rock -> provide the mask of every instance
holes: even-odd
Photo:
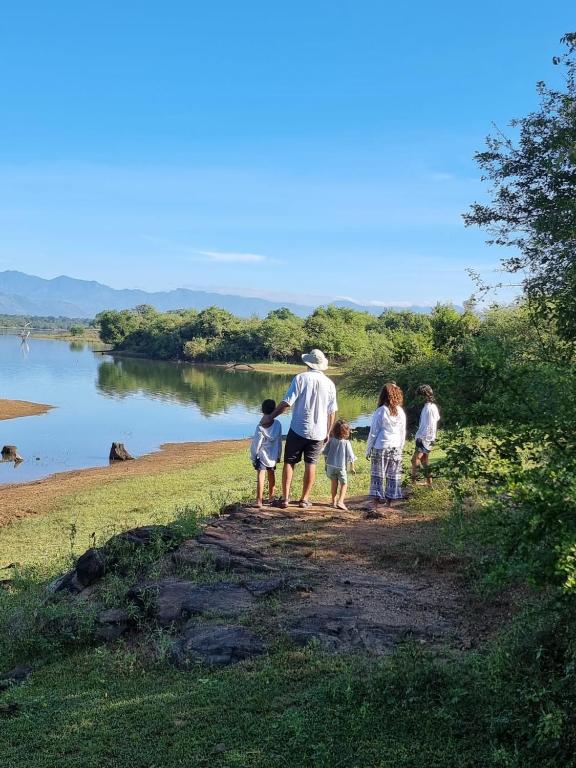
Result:
[[[132,529],[121,533],[111,538],[101,548],[90,548],[77,559],[75,568],[59,577],[49,584],[46,589],[48,594],[65,591],[75,594],[82,592],[104,576],[114,567],[120,567],[122,560],[130,560],[130,548],[138,549],[155,545],[160,541],[169,548],[175,548],[178,544],[179,538],[177,533],[167,526],[159,525],[151,525]]]
[[[112,608],[104,611],[99,614],[97,618],[97,626],[95,634],[96,639],[103,642],[113,642],[126,632],[129,627],[132,619],[126,610],[118,608]]]
[[[13,445],[4,445],[1,451],[1,460],[6,462],[13,461],[19,463],[23,461],[23,458],[19,455],[17,451],[17,447]]]
[[[242,626],[230,626],[200,627],[193,626],[187,629],[184,635],[174,645],[172,652],[172,662],[180,667],[201,663],[211,666],[226,666],[265,653],[265,646],[261,639],[256,636],[246,628]]]
[[[354,608],[337,606],[326,606],[300,616],[294,621],[288,631],[290,638],[298,645],[305,645],[314,640],[320,643],[321,647],[328,651],[351,650],[359,650],[380,653],[390,652],[397,643],[409,638],[430,639],[431,634],[411,627],[376,624],[364,618]]]
[[[51,595],[64,591],[73,594],[79,594],[84,588],[84,587],[77,577],[75,568],[74,569],[58,577],[46,586],[46,594]]]
[[[250,550],[244,550],[237,548],[230,549],[215,543],[209,538],[206,543],[196,540],[186,540],[172,556],[173,562],[177,565],[183,565],[197,568],[207,566],[211,566],[217,571],[229,570],[238,573],[258,572],[263,573],[275,572],[277,569],[265,562],[264,558]]]
[[[109,459],[111,461],[121,461],[132,460],[135,458],[129,454],[125,448],[124,444],[117,442],[113,442],[110,450]]]
[[[265,579],[248,582],[244,585],[252,595],[259,597],[263,597],[271,594],[285,587],[287,583],[286,577],[279,577],[277,578]]]
[[[190,540],[184,542],[171,556],[173,563],[178,566],[186,566],[194,568],[199,568],[207,566],[211,566],[217,571],[229,570],[230,568],[232,559],[229,553],[219,547],[203,546],[195,540]]]
[[[30,667],[24,666],[18,666],[4,673],[0,673],[0,691],[4,691],[13,686],[21,683],[28,679],[34,670]]]
[[[84,586],[89,586],[104,576],[112,559],[110,553],[104,548],[90,548],[82,555],[77,559],[75,570],[78,581]]]
[[[200,585],[193,582],[171,579],[166,579],[153,582],[143,582],[129,590],[128,597],[145,610],[147,614],[156,619],[160,625],[166,626],[172,623],[184,620],[192,616],[211,613],[232,617],[237,616],[253,607],[257,600],[246,587],[228,582],[223,582],[207,585]]]
[[[137,547],[147,547],[160,541],[165,544],[176,546],[179,539],[178,535],[174,530],[167,526],[163,525],[149,525],[128,530],[113,537],[105,544],[105,547],[113,547],[115,542],[125,542],[133,545]]]

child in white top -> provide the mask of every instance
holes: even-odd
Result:
[[[437,425],[440,419],[440,412],[434,400],[434,394],[431,386],[426,384],[418,386],[417,395],[425,399],[425,403],[421,411],[419,425],[415,438],[416,442],[415,449],[412,459],[412,471],[411,473],[412,481],[416,481],[418,466],[422,466],[426,479],[427,486],[432,486],[432,478],[429,469],[429,455],[436,438],[437,430]]]
[[[351,473],[355,474],[355,464],[356,458],[349,439],[351,431],[348,423],[341,419],[335,422],[330,438],[323,451],[326,462],[326,473],[331,481],[332,506],[343,510],[347,510],[344,500],[346,494],[348,481],[347,474],[348,463],[351,465]]]
[[[257,490],[255,506],[261,508],[263,504],[265,478],[267,474],[268,480],[269,499],[270,503],[274,500],[275,482],[275,471],[277,462],[280,461],[282,446],[282,426],[278,420],[274,419],[271,424],[263,426],[261,421],[257,427],[251,445],[250,453],[253,466],[257,473]],[[275,401],[267,398],[262,404],[262,412],[265,417],[272,413],[276,407]]]

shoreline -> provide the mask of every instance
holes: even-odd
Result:
[[[96,485],[102,485],[137,476],[161,474],[192,468],[198,464],[242,449],[246,450],[250,441],[245,439],[205,442],[168,443],[161,445],[159,449],[129,461],[114,463],[108,466],[91,467],[55,473],[43,478],[25,483],[15,483],[0,485],[0,529],[14,521],[26,517],[41,514],[48,511],[63,497],[73,495]]]
[[[6,420],[41,415],[46,413],[53,409],[55,406],[20,400],[4,399],[0,399],[0,420]]]
[[[234,371],[229,363],[215,361],[197,362],[174,358],[163,360],[151,357],[138,351],[106,349],[104,350],[93,350],[99,354],[121,358],[145,360],[155,363],[169,363],[175,365],[180,365],[203,368],[213,368]],[[241,372],[254,372],[269,373],[281,375],[294,375],[307,369],[305,364],[257,361],[259,362],[242,362],[237,364],[237,370]],[[325,371],[326,375],[334,377],[344,376],[345,368],[331,366]]]

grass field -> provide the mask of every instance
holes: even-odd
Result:
[[[27,682],[0,695],[0,751],[2,768],[77,768],[166,768],[208,766],[219,768],[440,768],[515,768],[533,766],[497,735],[499,710],[506,702],[485,672],[496,661],[471,652],[464,660],[450,655],[436,656],[410,644],[383,661],[361,656],[328,656],[313,646],[303,650],[280,644],[267,656],[218,672],[199,667],[182,673],[166,662],[167,636],[151,634],[146,650],[126,642],[107,648],[76,640],[70,645],[35,647],[33,676]],[[27,573],[15,593],[0,599],[0,647],[9,648],[11,627],[23,620],[21,611],[43,611],[37,579],[66,565],[71,556],[87,548],[93,533],[99,541],[120,529],[151,522],[173,520],[178,507],[192,506],[201,514],[213,514],[222,504],[252,497],[254,476],[244,447],[236,453],[198,466],[193,470],[133,478],[60,499],[50,513],[17,521],[0,531],[0,556],[40,567]],[[366,460],[359,460],[359,474],[351,478],[351,494],[365,493],[368,481]],[[315,498],[327,498],[328,482],[321,471]],[[413,503],[424,507],[425,489]],[[426,498],[443,501],[441,493]],[[363,456],[363,445],[356,445],[358,455]]]

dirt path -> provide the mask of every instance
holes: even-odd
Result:
[[[58,473],[34,482],[0,486],[0,526],[5,525],[15,519],[44,512],[51,508],[61,497],[80,492],[94,486],[115,482],[121,479],[187,469],[199,463],[220,457],[228,453],[232,453],[247,445],[247,441],[235,440],[228,441],[197,443],[168,444],[161,446],[160,451],[137,458],[133,461],[119,462],[109,466]]]
[[[0,420],[4,420],[43,414],[51,410],[53,406],[25,401],[4,399],[0,399]]]
[[[438,549],[439,536],[437,522],[433,517],[398,509],[377,520],[366,520],[362,511],[367,499],[357,498],[349,501],[349,512],[318,505],[306,511],[293,507],[288,509],[232,507],[229,512],[209,524],[184,557],[198,558],[198,547],[218,561],[223,553],[232,558],[232,570],[269,570],[270,575],[280,575],[297,585],[280,597],[279,626],[289,630],[293,638],[305,641],[314,638],[330,649],[352,649],[380,653],[389,651],[398,641],[408,638],[431,647],[469,648],[484,641],[512,614],[513,602],[503,597],[497,602],[482,602],[470,592],[463,577],[463,561]]]

